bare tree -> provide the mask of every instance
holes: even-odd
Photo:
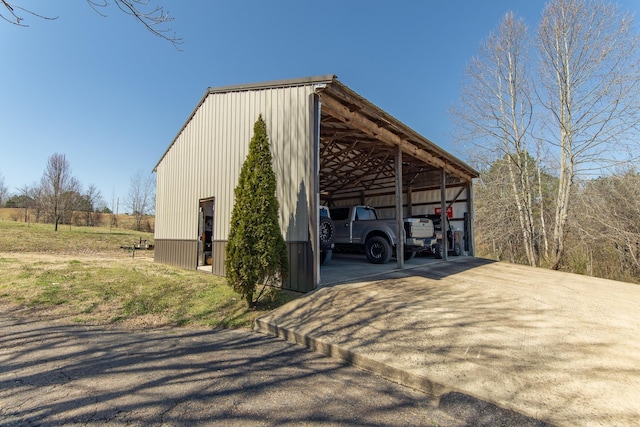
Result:
[[[100,191],[94,184],[90,184],[83,196],[83,198],[87,203],[87,212],[85,212],[86,220],[86,225],[91,226],[95,226],[99,221],[101,214],[100,210],[104,207],[105,203]]]
[[[79,196],[79,201],[76,209],[78,212],[75,218],[75,222],[79,225],[84,225],[92,227],[99,224],[101,217],[100,209],[102,209],[105,204],[100,191],[93,183]]]
[[[24,208],[24,222],[31,223],[30,210],[35,214],[35,222],[39,222],[42,211],[42,195],[41,186],[35,183],[30,186],[26,185],[18,189],[19,194],[16,207]]]
[[[640,275],[640,175],[633,169],[627,171],[588,181],[578,186],[576,203],[577,207],[570,216],[568,227],[577,230],[569,239],[572,253],[576,252],[576,246],[582,252],[581,257],[585,266],[585,273],[617,280],[630,280],[638,282]]]
[[[154,35],[171,42],[179,51],[179,46],[183,41],[174,34],[170,28],[163,28],[165,24],[169,23],[174,20],[162,6],[153,6],[151,0],[86,0],[89,6],[101,16],[106,16],[103,12],[111,3],[115,4],[122,12],[133,17]],[[4,12],[0,13],[0,17],[6,21],[18,26],[28,26],[25,22],[24,16],[28,15],[43,19],[52,20],[57,19],[57,17],[49,17],[39,14],[32,10],[21,6],[14,1],[4,0],[0,0],[0,11],[4,6]]]
[[[58,231],[58,225],[70,216],[77,204],[78,200],[77,196],[81,190],[79,182],[71,174],[70,166],[65,155],[55,153],[49,157],[45,170],[41,179],[40,190],[41,194],[39,198],[42,204],[43,208],[50,220],[54,223],[55,231]]]
[[[506,156],[491,163],[489,167],[477,167],[480,171],[480,179],[476,182],[474,193],[476,218],[475,223],[475,242],[478,253],[499,260],[507,260],[514,263],[529,263],[518,213],[518,208],[514,200],[508,164],[513,160]],[[535,250],[540,251],[539,246],[544,246],[543,225],[550,215],[550,211],[546,206],[552,204],[548,202],[554,195],[555,185],[557,179],[548,173],[544,169],[536,168],[535,158],[529,157],[527,169],[532,173],[528,180],[535,183],[538,188],[533,207],[533,215],[539,222],[536,227],[537,233],[534,237]]]
[[[540,99],[549,114],[546,141],[558,149],[559,186],[556,201],[552,247],[552,268],[558,268],[565,250],[565,237],[567,220],[572,202],[571,197],[575,180],[578,175],[605,168],[624,160],[629,160],[633,151],[629,141],[634,141],[634,133],[640,123],[640,71],[638,37],[632,30],[632,16],[622,14],[614,5],[600,1],[582,0],[552,0],[545,8],[538,32],[538,44],[542,71],[540,82],[543,88]]]
[[[526,258],[522,251],[522,237],[518,220],[517,209],[514,203],[507,164],[508,160],[498,159],[492,163],[490,167],[481,169],[481,176],[475,186],[475,210],[476,214],[475,229],[475,242],[478,252],[497,260],[506,260],[513,263],[526,262]]]
[[[131,177],[129,191],[126,200],[126,205],[130,208],[131,212],[135,217],[137,230],[142,230],[142,220],[143,216],[153,211],[155,202],[155,178],[152,174],[147,175],[140,171],[138,171]]]
[[[64,193],[63,194],[63,206],[61,219],[61,223],[64,224],[72,225],[74,213],[77,211],[83,200],[83,197],[81,193],[82,189],[81,184],[74,177],[75,184],[75,188]]]
[[[524,248],[528,264],[537,265],[537,253],[535,241],[536,229],[533,208],[533,196],[536,183],[534,172],[536,163],[531,160],[528,138],[533,116],[533,105],[531,101],[532,89],[528,70],[529,64],[527,51],[530,45],[527,28],[523,20],[515,17],[510,11],[504,17],[497,29],[482,45],[476,55],[466,69],[466,79],[461,91],[461,101],[453,111],[461,132],[462,139],[469,141],[485,154],[489,161],[501,160],[507,177],[504,183],[510,190],[508,195],[516,209],[520,239],[518,239]]]
[[[496,161],[506,161],[503,168],[494,169],[491,176],[483,177],[490,203],[504,208],[505,202],[491,186],[493,182],[510,187],[522,237],[508,239],[522,245],[529,264],[547,259],[551,268],[558,268],[565,251],[566,227],[574,197],[578,192],[574,187],[575,180],[620,164],[638,160],[637,130],[640,124],[640,53],[638,36],[632,31],[632,19],[612,5],[604,2],[587,0],[551,0],[545,9],[534,44],[527,42],[525,25],[508,13],[495,33],[491,35],[467,69],[467,83],[463,86],[460,106],[453,112],[463,139],[473,142],[486,160],[483,170]],[[551,167],[557,174],[558,180],[552,180],[555,196],[548,198],[549,180],[543,177],[542,154],[550,154],[558,160]],[[534,69],[526,54],[529,45],[537,46],[540,74],[536,80],[527,78],[528,69]],[[539,113],[538,128],[534,130],[532,113]],[[504,172],[508,180],[495,179],[496,170]],[[513,227],[513,221],[504,221]],[[513,236],[510,230],[505,236]]]
[[[8,189],[5,184],[5,180],[4,176],[0,170],[0,207],[3,207],[5,203],[8,196]]]

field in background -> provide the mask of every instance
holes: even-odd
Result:
[[[96,221],[98,226],[113,229],[120,229],[131,230],[135,229],[135,216],[124,214],[112,214],[92,213],[98,220]],[[27,212],[22,208],[0,208],[0,221],[28,222],[33,223],[35,220],[35,216],[32,211]],[[155,225],[155,217],[150,215],[145,215],[142,220],[143,230],[149,232],[153,232]],[[76,213],[71,225],[78,225],[82,218],[82,213]]]
[[[30,311],[32,315],[71,319],[76,322],[92,324],[113,324],[124,327],[139,328],[173,326],[251,327],[256,317],[294,298],[291,293],[279,292],[256,310],[247,308],[246,301],[228,287],[224,278],[200,272],[190,271],[154,263],[152,250],[139,250],[134,253],[122,248],[144,239],[153,244],[153,234],[105,227],[89,227],[61,226],[56,233],[51,225],[0,220],[0,307]]]

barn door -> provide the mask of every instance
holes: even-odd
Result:
[[[202,266],[205,265],[204,254],[204,208],[201,201],[198,214],[199,215],[198,222],[198,266]]]
[[[209,198],[207,199],[201,199],[199,203],[198,236],[198,266],[211,266],[213,262],[213,243],[214,221],[214,216],[215,198]]]

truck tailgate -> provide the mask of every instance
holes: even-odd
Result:
[[[405,230],[407,237],[416,238],[431,238],[434,234],[434,229],[432,221],[428,219],[418,218],[409,218],[404,221]]]

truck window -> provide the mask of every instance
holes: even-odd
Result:
[[[377,219],[375,210],[370,208],[364,207],[359,207],[356,207],[356,215],[355,220],[373,220]]]

